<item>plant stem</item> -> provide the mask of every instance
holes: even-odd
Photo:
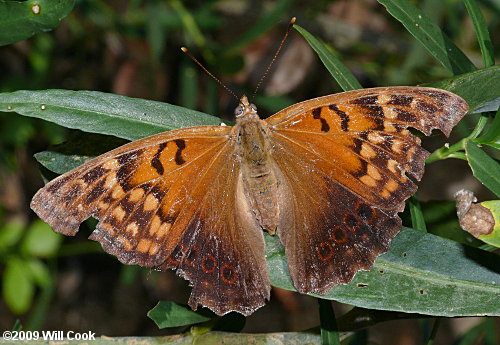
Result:
[[[436,318],[428,340],[426,344],[427,345],[432,345],[436,336],[438,330],[440,325],[441,319],[442,318]]]
[[[488,121],[489,116],[486,114],[482,114],[480,117],[476,126],[469,136],[466,138],[470,139],[474,139],[478,137],[481,133],[486,125]]]
[[[466,142],[470,139],[465,138],[448,147],[444,146],[434,151],[426,160],[426,164],[432,163],[432,162],[449,158],[457,158],[462,159],[462,156],[457,151],[461,150],[465,150]],[[465,155],[463,155],[463,159],[465,159]]]
[[[331,301],[323,299],[318,298],[320,318],[321,337],[321,341],[322,345],[340,345],[340,341],[338,329],[334,312]]]

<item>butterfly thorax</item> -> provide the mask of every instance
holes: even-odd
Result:
[[[264,121],[259,118],[255,106],[249,103],[247,97],[243,96],[238,107],[235,112],[237,117],[235,132],[241,164],[241,176],[244,194],[249,207],[254,214],[260,226],[273,235],[276,230],[279,218],[278,195],[278,181],[274,172],[269,141],[267,125]]]

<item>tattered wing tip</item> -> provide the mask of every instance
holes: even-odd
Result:
[[[444,101],[443,108],[443,112],[442,121],[437,124],[437,128],[443,132],[448,138],[452,130],[465,115],[469,110],[469,106],[463,98],[452,92],[443,89],[427,88],[433,90],[437,90],[442,93],[447,95],[449,98]]]
[[[39,190],[32,199],[30,203],[30,207],[40,219],[47,223],[56,232],[68,236],[74,236],[79,230],[80,222],[72,217],[63,215],[63,214],[57,212],[58,205],[54,206],[48,201],[49,197],[45,187]]]

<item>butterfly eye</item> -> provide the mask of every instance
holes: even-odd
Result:
[[[236,107],[234,112],[236,116],[239,116],[243,114],[243,108],[240,104],[238,107]]]
[[[251,109],[256,112],[257,111],[257,107],[253,104],[250,104]]]

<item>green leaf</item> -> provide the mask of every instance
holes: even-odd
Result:
[[[475,142],[479,144],[484,144],[489,145],[498,149],[500,149],[500,110],[498,110],[496,114],[493,119],[493,120],[486,133],[480,137],[474,139],[474,143]]]
[[[12,221],[0,227],[0,250],[16,244],[19,240],[24,232],[24,225],[20,222],[16,221]]]
[[[26,235],[23,239],[21,246],[22,252],[32,256],[43,257],[50,257],[56,254],[57,251],[63,238],[60,234],[55,233],[48,224],[40,220],[35,220],[28,229]]]
[[[24,2],[0,0],[0,46],[5,45],[26,39],[38,33],[51,30],[58,26],[61,20],[68,15],[75,5],[75,0],[29,0]]]
[[[293,26],[309,43],[318,55],[321,60],[330,73],[344,91],[362,89],[361,85],[354,76],[347,68],[330,50],[323,42],[311,35],[308,31],[297,25]]]
[[[326,295],[317,297],[330,299],[364,308],[388,310],[444,316],[500,315],[500,301],[497,297],[500,293],[500,275],[497,270],[490,269],[498,262],[498,256],[426,233],[410,229],[404,229],[392,241],[390,250],[376,259],[373,269],[369,271],[359,271],[350,284],[334,286]],[[277,237],[266,235],[267,255],[272,285],[289,290],[294,290],[288,271],[284,250]]]
[[[472,112],[486,111],[492,110],[492,108],[486,109],[480,109],[490,103],[494,103],[496,100],[500,100],[500,66],[493,66],[491,67],[478,70],[438,82],[422,84],[422,86],[434,87],[444,89],[452,92],[460,96],[466,100]],[[498,107],[498,103],[494,109],[495,111]]]
[[[476,1],[474,0],[464,0],[465,5],[473,23],[482,55],[483,59],[484,66],[487,67],[493,66],[495,64],[494,55],[494,49],[488,32],[488,28],[484,18]]]
[[[35,258],[30,258],[32,259],[27,260],[25,264],[25,268],[30,274],[34,282],[41,288],[46,287],[51,283],[51,277],[48,269],[46,265],[40,260]]]
[[[29,308],[33,299],[35,289],[31,274],[26,268],[26,262],[18,257],[12,257],[7,261],[2,280],[3,286],[3,297],[9,308],[16,314],[24,314]]]
[[[193,311],[190,307],[173,302],[167,301],[160,301],[156,306],[147,313],[148,317],[154,321],[160,329],[164,328],[184,326],[196,324],[207,321],[215,317],[213,313],[206,311],[208,310]]]
[[[493,217],[494,221],[493,231],[489,234],[483,235],[478,236],[478,238],[486,243],[500,249],[500,200],[492,200],[488,201],[484,201],[479,204],[490,211]]]
[[[454,74],[460,74],[473,71],[477,68],[437,25],[423,12],[405,0],[378,0],[394,18],[401,22],[405,27],[416,39],[420,41],[427,50],[432,55],[446,68]]]
[[[46,151],[36,153],[34,156],[38,162],[51,171],[60,174],[71,170],[95,157],[122,145],[129,141],[111,136],[80,132],[78,131],[70,136],[66,143],[51,147]]]
[[[70,128],[74,128],[89,132],[112,135],[131,140],[135,140],[161,132],[183,127],[205,125],[220,125],[221,119],[206,114],[166,103],[122,96],[120,95],[91,91],[49,90],[35,91],[22,90],[10,93],[0,93],[0,111],[14,111],[22,115],[40,118]]]
[[[466,154],[467,160],[472,170],[474,176],[484,185],[499,197],[500,197],[500,182],[499,178],[500,174],[500,163],[492,158],[482,150],[474,142],[469,140],[466,145]]]
[[[409,198],[409,206],[412,222],[412,227],[417,230],[424,232],[428,231],[427,230],[425,220],[422,211],[420,203],[417,197],[415,195]]]

